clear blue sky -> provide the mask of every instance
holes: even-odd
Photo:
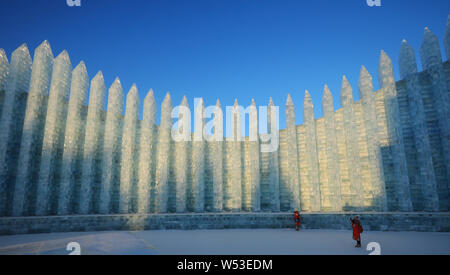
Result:
[[[291,94],[296,107],[296,119],[298,124],[302,123],[304,90],[309,89],[315,106],[316,117],[322,117],[321,103],[323,84],[328,84],[334,96],[336,109],[340,106],[339,93],[342,75],[346,74],[354,88],[355,99],[357,99],[357,80],[362,63],[374,75],[374,87],[378,89],[377,66],[380,50],[384,49],[393,60],[397,80],[399,76],[397,61],[401,41],[404,37],[416,50],[417,57],[424,27],[428,26],[439,37],[442,44],[447,16],[450,12],[450,0],[382,0],[382,7],[368,7],[365,0],[314,1],[250,0],[82,0],[82,7],[68,7],[65,0],[0,0],[1,5],[0,30],[0,48],[4,48],[8,55],[21,44],[26,42],[32,52],[44,40],[49,40],[55,56],[64,49],[68,51],[74,66],[84,59],[91,79],[99,69],[103,71],[108,87],[119,75],[126,94],[133,83],[137,84],[142,100],[149,89],[153,87],[159,105],[167,91],[171,92],[174,103],[178,105],[185,93],[192,109],[194,97],[203,97],[207,105],[213,105],[218,97],[224,106],[233,104],[234,98],[238,97],[240,105],[247,106],[253,97],[258,105],[266,105],[270,95],[280,107],[280,127],[284,128],[284,106],[287,94]]]

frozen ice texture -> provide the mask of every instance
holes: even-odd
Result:
[[[156,134],[156,127],[155,123],[156,119],[156,104],[153,91],[151,89],[144,100],[143,113],[143,119],[141,125],[141,131],[139,148],[138,181],[138,213],[149,213],[150,209],[152,184],[154,177],[155,157],[156,144],[155,146]]]
[[[171,116],[172,108],[172,101],[169,93],[168,92],[163,101],[161,109],[161,121],[158,133],[158,146],[156,150],[156,159],[155,186],[156,190],[155,207],[155,211],[159,213],[166,213],[168,210],[169,187],[168,189],[169,172],[171,143],[171,136],[172,120]]]
[[[99,187],[101,183],[101,165],[102,165],[104,129],[103,107],[105,103],[106,91],[106,87],[103,75],[100,70],[91,81],[90,87],[89,104],[87,114],[83,153],[83,161],[81,173],[81,181],[80,192],[76,197],[79,199],[74,202],[74,213],[85,214],[90,212],[92,208],[92,191],[94,187]]]
[[[137,87],[134,83],[132,87],[128,93],[126,101],[126,111],[123,126],[122,149],[120,166],[121,170],[120,177],[120,197],[119,212],[123,214],[134,212],[135,207],[133,205],[137,198],[134,195],[137,182],[138,162],[138,125],[140,105],[140,101]]]
[[[116,78],[109,89],[108,102],[105,125],[102,162],[102,177],[101,184],[99,187],[99,192],[94,191],[92,200],[95,200],[95,196],[99,194],[99,213],[104,214],[116,210],[114,207],[114,201],[120,179],[120,175],[121,167],[120,168],[122,137],[122,116],[124,100],[124,96],[122,86],[119,78]]]
[[[6,215],[8,211],[7,207],[8,193],[10,189],[10,182],[13,182],[14,178],[15,155],[21,139],[24,110],[20,106],[20,97],[28,90],[30,81],[32,61],[29,51],[25,43],[12,53],[8,76],[6,82],[5,93],[3,103],[2,112],[0,120],[0,144],[0,216]],[[22,214],[22,208],[17,214]]]
[[[67,110],[65,104],[68,98],[71,78],[72,66],[67,52],[64,51],[56,57],[53,66],[51,85],[49,94],[42,149],[38,183],[37,188],[36,215],[48,215],[54,212],[57,204],[57,198],[52,196],[57,194],[58,180],[60,176],[61,168],[61,158],[64,148],[64,133],[66,122]]]
[[[175,164],[174,168],[176,191],[176,212],[182,213],[187,211],[187,198],[188,176],[188,152],[190,142],[184,138],[180,138],[180,140],[174,142],[174,154],[176,157],[174,158]],[[190,128],[191,126],[190,114],[190,110],[188,115],[187,111],[189,110],[187,98],[184,96],[180,105],[181,106],[188,109],[178,112],[178,129],[176,129],[181,136],[183,133],[187,133],[190,138],[191,132]]]
[[[83,113],[85,104],[87,97],[89,79],[84,62],[80,62],[72,72],[72,76],[69,101],[64,143],[64,150],[62,160],[62,167],[61,180],[59,190],[58,215],[66,215],[73,212],[72,203],[74,196],[79,190],[81,176],[79,172],[81,169],[83,153],[83,148],[85,133],[85,122]]]
[[[27,192],[27,190],[33,190],[39,171],[39,166],[42,148],[48,97],[52,72],[53,60],[53,55],[49,43],[45,40],[35,51],[29,90],[22,134],[18,164],[21,169],[18,168],[13,197],[14,205],[14,215],[29,214],[34,213],[34,205],[31,192]]]

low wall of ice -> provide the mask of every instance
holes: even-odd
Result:
[[[14,217],[0,218],[0,235],[26,234],[60,232],[108,231],[131,230],[184,230],[207,229],[235,229],[294,228],[293,213],[205,213],[199,214],[187,213],[185,214],[156,214],[140,215],[136,214],[116,215],[88,215],[66,216],[30,217]],[[430,213],[371,213],[302,213],[302,229],[324,229],[347,230],[351,229],[349,218],[355,215],[359,216],[366,231],[418,231],[441,232],[450,232],[450,212]]]

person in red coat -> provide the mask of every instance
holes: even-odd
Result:
[[[353,234],[353,239],[357,241],[357,243],[355,247],[361,247],[361,234],[363,231],[363,229],[360,221],[359,220],[358,216],[357,215],[354,219],[350,218],[351,224],[352,222]]]
[[[296,231],[299,231],[300,223],[300,215],[297,209],[295,209],[294,212],[294,219],[296,227]]]

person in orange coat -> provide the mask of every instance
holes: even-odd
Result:
[[[296,227],[296,231],[299,231],[300,223],[300,215],[297,209],[294,209],[294,219]]]
[[[357,215],[354,219],[350,218],[351,224],[352,222],[353,234],[353,239],[357,241],[357,243],[355,247],[361,247],[361,234],[363,231],[363,229],[360,221],[359,220],[358,216]]]

